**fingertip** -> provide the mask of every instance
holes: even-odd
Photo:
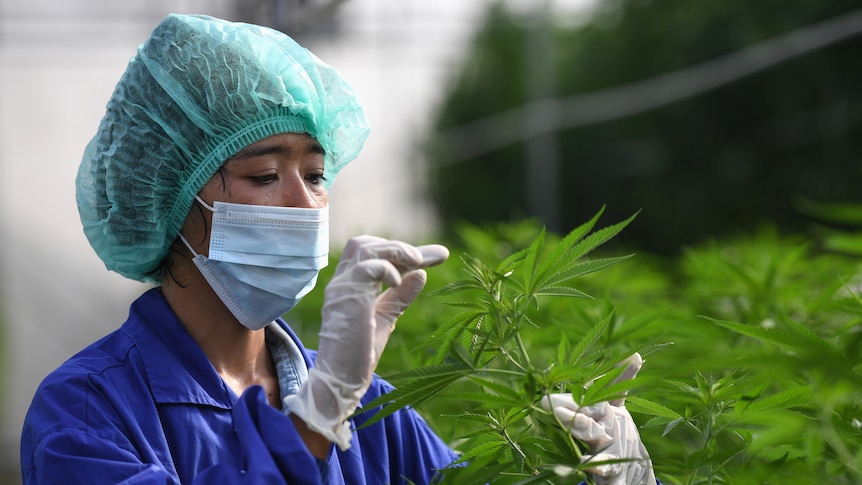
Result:
[[[625,366],[624,370],[616,380],[618,382],[634,379],[642,367],[643,363],[643,359],[639,353],[635,352],[619,364],[621,366]]]
[[[570,393],[555,393],[547,396],[542,400],[547,399],[548,404],[554,408],[563,407],[569,409],[573,411],[577,411],[580,407],[577,403],[575,403]]]
[[[595,420],[599,420],[603,419],[606,415],[610,413],[610,403],[607,401],[603,401],[598,403],[586,406],[580,408],[580,413],[590,418]]]
[[[399,296],[400,300],[408,304],[417,298],[423,289],[427,281],[427,276],[424,270],[413,270],[402,275],[400,283],[396,288],[392,288]]]
[[[356,265],[356,269],[366,276],[362,279],[368,282],[372,282],[376,281],[391,287],[398,287],[402,282],[402,276],[395,266],[388,261],[376,259],[371,259],[360,262]]]
[[[553,411],[562,424],[563,423],[566,427],[572,426],[573,422],[577,423],[577,413],[570,409],[565,407],[554,407]]]
[[[594,455],[583,455],[581,462],[584,464],[597,463],[596,465],[587,467],[584,469],[590,473],[606,479],[617,477],[622,472],[622,465],[619,463],[602,463],[608,461],[619,460],[621,457],[611,454],[602,452]],[[615,483],[624,483],[622,482],[612,482]]]
[[[636,367],[638,369],[642,368],[643,363],[643,359],[641,355],[637,352],[635,352],[625,360],[628,366],[632,367]]]
[[[402,278],[401,285],[409,285],[413,287],[418,287],[420,291],[427,282],[427,273],[422,269],[415,269],[417,270],[412,270],[402,275],[401,280]]]
[[[422,261],[421,266],[426,267],[435,266],[440,264],[447,260],[450,254],[448,248],[442,245],[436,244],[418,246],[417,248],[420,252],[422,256]]]

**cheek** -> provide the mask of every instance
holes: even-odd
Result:
[[[214,201],[228,201],[229,193],[227,179],[220,173],[216,173],[204,186],[200,191],[198,195],[209,204],[212,205]]]
[[[321,208],[326,206],[328,203],[328,193],[324,190],[326,189],[322,189],[321,192],[316,195],[317,208]]]
[[[209,243],[209,229],[212,224],[212,215],[207,210],[203,210],[196,201],[192,207],[182,227],[181,232],[188,242],[198,254],[208,255]]]

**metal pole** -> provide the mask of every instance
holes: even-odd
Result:
[[[529,106],[526,118],[528,125],[527,132],[538,133],[526,141],[527,158],[526,163],[526,184],[527,207],[530,215],[541,218],[548,229],[555,231],[560,230],[558,189],[559,155],[555,138],[557,134],[552,130],[534,130],[539,126],[554,126],[557,114],[556,104],[552,102],[555,90],[555,65],[554,42],[551,21],[551,0],[546,0],[535,11],[527,33],[526,72],[527,94]],[[535,102],[546,99],[551,102]]]

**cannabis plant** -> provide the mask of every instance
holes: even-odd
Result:
[[[426,345],[436,350],[430,364],[386,377],[396,385],[396,390],[366,407],[365,412],[382,405],[368,422],[379,420],[406,406],[417,406],[444,393],[457,398],[461,405],[450,407],[460,425],[453,443],[462,457],[441,475],[441,480],[450,483],[566,483],[585,478],[580,459],[585,448],[571,436],[554,415],[537,404],[541,398],[551,393],[570,392],[582,407],[620,397],[634,385],[644,384],[645,379],[618,383],[614,380],[623,370],[615,365],[636,349],[646,355],[654,349],[647,347],[635,349],[605,341],[616,320],[611,310],[580,334],[556,333],[554,348],[531,345],[530,334],[558,325],[543,307],[554,299],[581,300],[593,298],[570,284],[574,280],[624,261],[630,256],[589,257],[596,249],[620,232],[635,217],[591,233],[602,212],[558,241],[550,243],[546,233],[541,230],[529,246],[492,265],[468,254],[461,257],[466,277],[452,282],[439,291],[458,312],[435,332]],[[650,403],[642,399],[641,405],[648,408]]]
[[[779,235],[775,230],[765,229],[753,237],[708,244],[689,250],[680,263],[684,274],[679,293],[704,335],[676,335],[674,349],[664,353],[665,360],[686,346],[700,355],[686,355],[686,360],[674,359],[690,365],[691,377],[681,375],[663,380],[662,401],[678,415],[652,418],[646,426],[661,426],[663,439],[651,439],[651,449],[665,457],[662,464],[670,483],[746,483],[843,484],[862,483],[862,406],[862,353],[860,329],[862,310],[858,296],[858,261],[819,251],[806,239]]]
[[[626,406],[636,419],[659,478],[667,485],[722,484],[862,484],[862,262],[843,246],[841,254],[823,250],[834,246],[770,229],[691,247],[673,259],[620,250],[614,238],[632,219],[594,231],[599,215],[564,237],[543,230],[531,220],[480,228],[469,226],[460,229],[461,241],[449,245],[454,257],[444,265],[429,269],[429,289],[401,318],[378,368],[398,389],[361,411],[375,421],[404,406],[414,406],[447,443],[461,453],[461,461],[441,474],[441,482],[462,484],[503,483],[575,483],[589,480],[580,463],[585,448],[536,403],[549,392],[569,392],[583,405],[627,394]],[[319,292],[312,293],[289,319],[311,348],[319,322]],[[634,382],[615,384],[616,364],[635,350],[645,357],[644,368]]]

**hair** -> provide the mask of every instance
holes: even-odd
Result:
[[[172,241],[167,254],[152,273],[162,284],[168,277],[181,288],[187,286],[178,277],[174,270],[178,257],[190,262],[191,260],[189,250],[181,240],[179,235]],[[197,217],[204,228],[204,232],[200,242],[203,243],[209,235],[210,230],[202,208],[199,203],[193,203],[187,218]],[[221,179],[221,183],[225,192],[229,193],[230,189],[226,175],[227,172],[223,164],[217,171],[213,178],[217,176]]]

